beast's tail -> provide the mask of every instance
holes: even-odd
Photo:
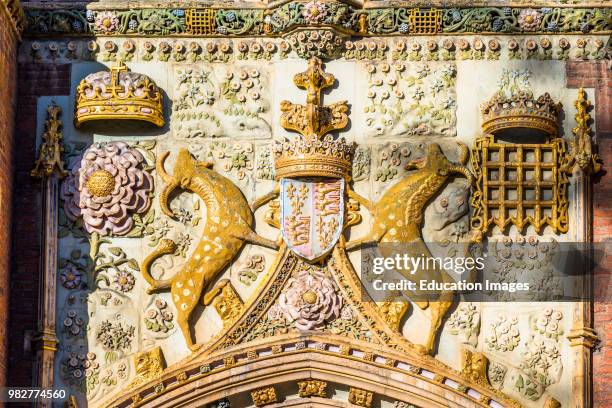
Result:
[[[150,273],[150,267],[157,258],[163,255],[174,253],[177,249],[175,242],[169,239],[162,239],[154,251],[145,258],[141,265],[140,270],[142,275],[151,286],[152,287],[146,290],[150,293],[156,290],[171,287],[172,279],[159,280],[152,277]]]

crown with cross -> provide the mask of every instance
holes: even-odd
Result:
[[[74,121],[77,128],[85,122],[97,120],[117,120],[115,119],[146,121],[160,127],[164,126],[163,109],[163,96],[159,89],[151,79],[145,75],[128,71],[127,66],[120,60],[110,71],[103,71],[90,74],[81,81],[76,91],[75,117]]]
[[[307,91],[306,105],[294,104],[288,101],[281,101],[281,126],[288,130],[298,132],[299,136],[292,139],[276,143],[274,147],[276,178],[303,177],[317,176],[321,177],[348,178],[350,174],[355,147],[354,143],[349,143],[342,137],[336,139],[329,133],[346,128],[348,121],[348,108],[346,100],[327,105],[321,105],[321,91],[333,85],[336,79],[332,74],[323,72],[321,60],[313,56],[308,63],[308,70],[294,76],[294,85]]]

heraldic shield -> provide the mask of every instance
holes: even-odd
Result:
[[[288,247],[300,256],[310,261],[316,260],[327,254],[335,245],[341,235],[344,219],[344,200],[345,180],[341,179],[313,177],[314,178],[284,178],[280,180],[281,228],[283,238]]]

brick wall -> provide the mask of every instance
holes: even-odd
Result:
[[[28,332],[33,333],[37,328],[37,307],[38,301],[41,251],[42,221],[42,209],[41,182],[33,178],[29,174],[37,157],[36,138],[37,98],[42,95],[68,95],[70,88],[70,64],[19,63],[17,81],[19,91],[17,99],[16,130],[15,134],[18,139],[15,150],[14,189],[15,198],[13,203],[15,211],[13,227],[13,253],[11,270],[11,302],[10,307],[9,372],[8,385],[25,386],[31,383],[35,354],[24,350],[25,337]],[[62,116],[63,121],[71,119]]]
[[[3,73],[0,77],[0,386],[6,383],[7,359],[7,341],[10,332],[7,332],[9,295],[9,274],[11,215],[12,189],[12,151],[14,116],[15,112],[16,70],[15,50],[17,38],[7,14],[3,8],[0,12],[0,73]]]
[[[567,66],[567,79],[568,87],[576,88],[580,87],[595,88],[595,102],[596,130],[595,139],[599,149],[599,153],[603,160],[606,173],[594,181],[593,192],[594,215],[593,224],[593,239],[597,242],[612,242],[612,119],[610,102],[612,101],[612,67],[606,62],[570,62]],[[593,407],[607,407],[612,406],[612,332],[612,304],[604,302],[595,302],[594,309],[594,326],[601,340],[600,347],[594,352],[593,361]],[[603,272],[612,270],[612,257],[606,257],[604,266],[594,278],[595,298],[604,299],[610,283],[610,275]]]

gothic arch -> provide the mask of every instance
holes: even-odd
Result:
[[[278,400],[277,407],[304,406],[296,403],[298,382],[313,379],[328,383],[328,398],[317,397],[316,401],[306,400],[314,407],[325,407],[346,406],[346,389],[351,388],[372,392],[375,400],[402,401],[421,407],[516,407],[520,405],[487,385],[467,380],[457,372],[442,365],[438,368],[421,369],[416,361],[388,351],[363,348],[346,348],[333,336],[310,336],[306,339],[297,335],[289,335],[284,338],[261,344],[259,348],[251,343],[248,348],[231,349],[207,358],[203,361],[182,362],[167,368],[161,377],[151,378],[143,385],[103,403],[104,406],[123,407],[173,407],[204,406],[224,398],[232,399],[241,406],[251,406],[250,392],[274,386]],[[332,391],[345,389],[345,393]]]

